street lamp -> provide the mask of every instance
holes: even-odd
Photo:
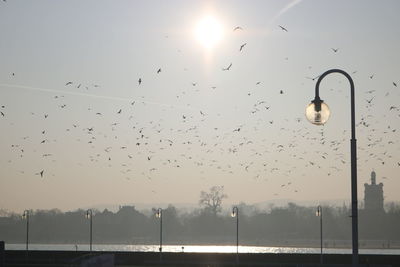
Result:
[[[90,219],[90,251],[92,251],[92,221],[93,213],[92,209],[88,209],[86,212],[86,218]]]
[[[322,208],[320,205],[317,207],[316,216],[320,218],[320,263],[323,264],[323,237],[322,216]]]
[[[162,261],[162,209],[160,208],[158,208],[156,212],[155,217],[160,219],[160,239],[159,237],[160,243],[159,247],[160,257],[160,261]]]
[[[345,76],[350,81],[351,97],[351,170],[351,194],[352,216],[351,214],[352,222],[352,262],[353,266],[358,266],[358,214],[357,191],[357,166],[356,162],[357,160],[356,149],[357,151],[355,132],[355,115],[354,84],[352,79],[349,74],[342,70],[338,69],[332,69],[323,73],[318,79],[315,88],[315,98],[308,106],[306,109],[306,116],[309,121],[314,124],[319,125],[325,124],[329,117],[330,113],[328,106],[319,98],[319,86],[322,79],[329,74],[334,73],[339,73]]]
[[[239,215],[238,213],[239,211],[237,206],[234,206],[232,210],[231,216],[234,217],[236,217],[236,263],[240,262],[239,261],[239,256],[238,252],[239,242],[238,238],[239,228]]]
[[[22,218],[25,219],[26,219],[26,253],[28,253],[29,247],[29,219],[30,213],[29,215],[29,210],[25,210],[23,213]]]

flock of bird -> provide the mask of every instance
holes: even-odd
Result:
[[[43,128],[37,134],[26,136],[16,131],[14,135],[19,135],[14,143],[10,144],[8,154],[8,164],[15,164],[18,173],[22,175],[34,175],[46,179],[59,175],[52,165],[68,157],[76,160],[69,168],[108,168],[115,176],[133,181],[144,178],[150,181],[166,176],[166,174],[183,169],[203,179],[217,175],[248,178],[276,184],[274,190],[276,197],[285,190],[297,193],[302,189],[301,177],[307,175],[309,168],[325,175],[348,175],[342,171],[349,166],[348,146],[350,137],[348,129],[333,135],[325,132],[323,127],[318,130],[309,126],[305,119],[299,116],[283,118],[278,117],[279,97],[285,97],[291,92],[277,88],[275,99],[257,99],[255,92],[258,87],[267,86],[265,81],[255,81],[248,87],[257,88],[243,95],[251,100],[252,105],[247,107],[245,119],[233,126],[224,122],[224,115],[205,109],[198,109],[188,105],[183,108],[150,105],[145,97],[124,103],[117,102],[102,110],[102,105],[95,104],[84,108],[73,102],[71,95],[51,94],[53,106],[48,108],[53,111],[40,114],[36,111],[27,111],[31,121],[35,122]],[[373,116],[378,108],[375,103],[399,94],[397,84],[394,80],[385,91],[370,90],[363,92],[364,97],[357,100],[362,114],[357,126],[359,134],[359,164],[373,166],[377,164],[400,166],[395,154],[400,145],[396,127],[388,123],[389,117],[398,121],[400,117],[400,106],[390,103],[386,108],[386,122]],[[102,87],[102,85],[71,80],[65,82],[62,86],[90,92]],[[1,103],[1,129],[13,128],[19,121],[7,121],[13,109]],[[187,97],[202,93],[200,89],[194,90],[190,89],[199,87],[197,82],[193,82],[177,97],[182,105]],[[43,166],[32,172],[23,169],[23,161],[41,158],[38,164]],[[67,155],[71,152],[68,147],[65,152],[57,148],[57,143],[62,143],[66,146],[75,147],[77,155]],[[139,91],[147,84],[143,77],[138,77],[135,91]],[[230,73],[234,61],[221,68],[224,73]],[[238,53],[244,53],[247,43],[242,41],[238,49]],[[159,116],[151,117],[145,116],[155,109],[159,109]],[[155,76],[163,75],[162,67],[154,68]],[[366,79],[373,80],[379,74],[365,74]],[[61,124],[55,124],[54,117],[65,118]],[[18,73],[11,73],[12,81],[18,82]],[[206,94],[212,94],[219,88],[212,86]],[[286,27],[278,25],[284,34],[290,34]],[[233,32],[246,31],[241,26],[233,28]],[[340,52],[339,48],[330,48],[335,55]],[[305,80],[315,80],[320,76],[312,77],[305,76]],[[62,135],[53,136],[52,132],[62,132]],[[77,116],[84,109],[86,114]]]

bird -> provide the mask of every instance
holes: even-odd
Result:
[[[234,28],[233,31],[242,30],[243,30],[243,28],[239,26],[238,26]]]
[[[280,94],[283,94],[284,93],[283,90],[280,90]]]
[[[142,79],[140,77],[138,80],[138,84],[141,85],[142,81]]]
[[[1,116],[5,117],[4,116],[6,115],[2,112],[0,112]]]
[[[311,77],[305,77],[306,79],[310,79],[314,81],[315,80],[321,76],[319,75],[313,78]]]
[[[397,87],[397,83],[393,82],[393,84],[396,88]]]
[[[242,50],[244,47],[245,45],[246,47],[247,43],[245,43],[241,45],[239,51],[243,51]]]
[[[121,108],[117,113],[117,114],[121,114],[122,110]]]
[[[282,30],[288,32],[288,30],[284,27],[280,25],[278,25]]]
[[[226,71],[230,70],[231,66],[232,68],[232,64],[231,62],[227,68],[222,68],[223,71]]]
[[[161,72],[161,68],[160,67],[157,71],[157,75],[158,74]]]
[[[366,101],[370,104],[374,98],[373,96],[370,100],[366,99]]]
[[[36,175],[40,175],[41,177],[42,178],[43,178],[44,170],[40,171],[41,172],[34,174]]]
[[[371,79],[373,79],[374,75],[375,74],[373,74],[368,77]]]
[[[70,81],[65,84],[67,86],[73,83],[73,82]]]
[[[334,53],[338,52],[339,48],[334,49],[336,48],[331,48]]]

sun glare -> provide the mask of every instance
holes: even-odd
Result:
[[[213,17],[211,16],[207,16],[200,20],[197,25],[195,30],[195,34],[196,38],[204,47],[208,49],[212,48],[222,39],[223,33],[223,28],[220,22]]]

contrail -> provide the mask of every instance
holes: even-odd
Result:
[[[121,101],[128,102],[135,101],[144,103],[152,105],[164,106],[165,107],[183,109],[190,109],[192,108],[181,106],[177,106],[169,104],[162,103],[149,101],[146,101],[142,99],[125,98],[123,97],[107,96],[90,94],[87,93],[73,92],[58,90],[43,88],[33,87],[24,85],[10,84],[0,84],[0,87],[7,87],[23,89],[35,91],[39,91],[43,92],[61,94],[67,94],[71,95],[89,97],[103,99]]]
[[[271,24],[281,16],[293,7],[302,2],[304,0],[293,0],[293,1],[287,4],[284,8],[279,11],[277,15],[276,15],[271,19],[270,24]]]

